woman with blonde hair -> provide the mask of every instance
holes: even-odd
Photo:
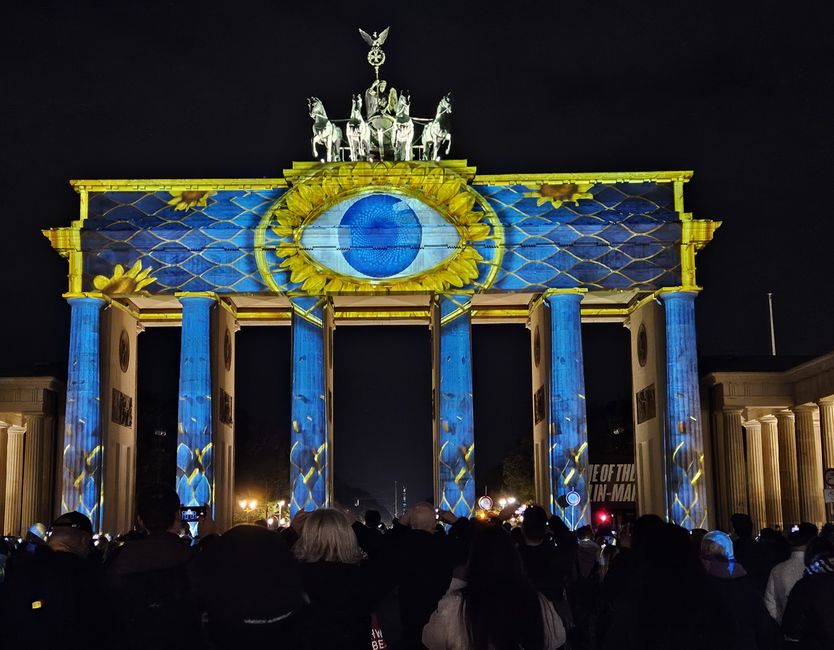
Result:
[[[301,563],[306,604],[298,628],[298,646],[326,649],[346,649],[359,648],[366,650],[370,645],[371,623],[371,605],[367,581],[361,565],[362,555],[348,517],[338,509],[319,509],[304,516],[299,538],[292,549]]]

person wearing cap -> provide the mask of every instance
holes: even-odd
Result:
[[[92,537],[92,524],[86,516],[76,511],[61,515],[53,522],[47,536],[47,550],[36,554],[27,562],[15,565],[9,573],[0,604],[0,629],[4,629],[3,647],[62,647],[70,639],[87,639],[91,615],[98,621],[105,604],[103,585],[99,567],[88,560]],[[106,618],[97,623],[97,637],[104,640],[109,639],[109,627]]]
[[[762,598],[757,592],[753,582],[742,565],[736,561],[732,540],[725,532],[715,530],[704,535],[701,546],[701,559],[707,573],[706,580],[707,597],[713,599],[730,615],[730,621],[734,629],[734,643],[728,646],[734,648],[748,648],[756,650],[779,649],[781,641],[778,627],[765,608]]]
[[[801,578],[805,569],[804,555],[807,545],[817,534],[817,528],[813,523],[803,522],[796,531],[791,532],[788,536],[788,542],[791,548],[791,555],[788,559],[776,565],[771,571],[766,588],[764,600],[769,613],[780,624],[791,591],[794,586]]]

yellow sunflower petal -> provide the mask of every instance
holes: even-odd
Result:
[[[455,195],[449,202],[449,212],[454,216],[460,216],[470,212],[474,206],[475,198],[474,194],[467,191]]]
[[[125,271],[124,267],[120,264],[116,264],[114,267],[113,271],[113,275],[111,276],[113,279],[117,279],[124,275]]]
[[[287,193],[286,204],[292,214],[303,219],[305,217],[309,214],[312,208],[309,202],[305,200],[299,191],[292,190]]]
[[[461,184],[460,179],[450,179],[441,184],[436,194],[437,203],[444,204],[449,201],[459,192]]]
[[[490,229],[489,225],[480,223],[467,226],[466,231],[468,239],[472,241],[480,241],[488,237],[490,233]]]

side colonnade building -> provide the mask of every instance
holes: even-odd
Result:
[[[824,471],[834,467],[834,353],[830,353],[782,372],[712,372],[702,378],[703,402],[709,429],[708,440],[712,447],[712,462],[717,523],[728,529],[730,516],[736,512],[749,514],[757,530],[766,527],[787,530],[804,520],[819,525],[834,520],[834,504],[824,501]]]

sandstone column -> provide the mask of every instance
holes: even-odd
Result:
[[[748,513],[747,494],[747,482],[743,443],[742,409],[724,409],[724,450],[726,461],[728,484],[728,516],[737,513]]]
[[[746,451],[748,486],[749,513],[753,521],[754,531],[758,531],[765,526],[766,518],[764,474],[763,469],[762,436],[761,425],[758,421],[754,420],[743,423],[746,434]]]
[[[8,433],[9,423],[0,420],[0,527],[4,521],[5,504],[6,482],[7,448],[8,442]],[[5,531],[4,527],[0,532]]]
[[[21,535],[21,511],[22,499],[24,455],[24,439],[25,427],[13,425],[8,428],[8,440],[6,470],[6,484],[4,522],[3,530],[4,534],[15,535]]]
[[[830,397],[820,400],[818,403],[820,414],[820,422],[822,437],[823,469],[834,468],[834,397]],[[828,503],[826,506],[826,513],[828,522],[834,520],[834,503]]]
[[[782,501],[780,481],[779,452],[779,446],[777,426],[777,420],[772,414],[759,419],[761,425],[762,455],[765,497],[766,525],[772,528],[784,529],[782,509]]]
[[[23,485],[21,515],[22,526],[25,530],[34,523],[40,521],[48,526],[49,522],[42,521],[42,503],[43,483],[46,478],[43,473],[44,440],[45,434],[43,414],[27,415],[27,425],[23,469]]]
[[[794,409],[796,420],[796,430],[800,511],[802,519],[820,526],[825,522],[825,513],[822,475],[823,471],[821,442],[815,418],[816,410],[815,405],[803,405]]]
[[[779,460],[784,530],[789,530],[791,526],[800,522],[799,482],[798,476],[795,425],[793,412],[787,410],[783,410],[776,413],[779,447]]]

